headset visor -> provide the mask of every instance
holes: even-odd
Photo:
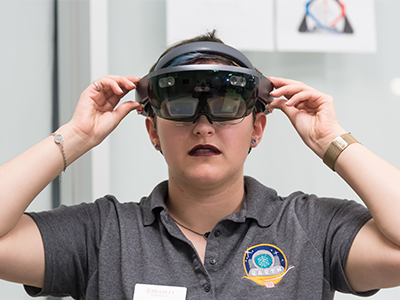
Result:
[[[172,72],[166,73],[149,78],[148,95],[150,103],[155,113],[161,118],[168,120],[182,122],[195,122],[200,115],[205,115],[211,120],[217,122],[221,122],[240,119],[250,114],[255,105],[257,99],[259,78],[253,75],[239,72],[226,71],[220,70],[198,70],[194,71],[188,71]]]

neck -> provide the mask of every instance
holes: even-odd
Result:
[[[171,217],[180,223],[200,233],[211,231],[214,226],[224,217],[240,210],[245,195],[244,186],[244,180],[242,175],[238,178],[233,178],[224,184],[217,186],[200,186],[196,185],[192,186],[170,177],[169,182],[169,196],[167,204]]]

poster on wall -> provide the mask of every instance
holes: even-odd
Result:
[[[374,5],[373,0],[276,0],[276,38],[278,51],[299,52],[324,52],[357,53],[372,53],[376,52],[376,38]]]
[[[274,51],[273,34],[273,0],[166,0],[167,45],[169,46],[183,39],[189,38],[217,29],[217,36],[222,39],[225,43],[234,47],[242,51]]]

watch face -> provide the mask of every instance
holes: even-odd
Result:
[[[63,136],[60,134],[56,134],[54,140],[55,142],[59,144],[63,142]]]

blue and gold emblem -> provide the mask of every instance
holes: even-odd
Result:
[[[242,277],[268,288],[274,287],[286,274],[293,266],[288,266],[287,260],[285,254],[276,246],[268,244],[258,244],[260,245],[253,246],[247,249],[244,255],[243,262],[244,268],[247,276]]]

